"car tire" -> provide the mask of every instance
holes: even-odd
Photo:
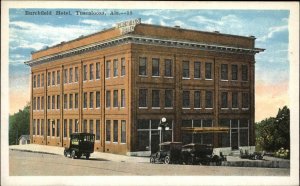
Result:
[[[170,164],[170,157],[168,156],[167,155],[164,159],[164,163],[166,164]]]
[[[72,159],[75,159],[76,157],[76,153],[74,149],[71,154]]]
[[[90,157],[90,154],[87,154],[86,157],[87,161]]]
[[[68,151],[64,150],[64,156],[67,157],[67,152]]]
[[[150,159],[150,163],[154,164],[155,162],[155,161],[154,157],[151,157]]]

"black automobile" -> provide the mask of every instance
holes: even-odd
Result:
[[[95,135],[90,133],[74,133],[70,135],[70,144],[68,148],[65,148],[64,152],[64,156],[67,157],[68,155],[74,159],[76,158],[80,158],[81,156],[85,156],[87,160],[88,158],[89,160],[90,154],[94,152],[94,147]]]
[[[181,163],[181,151],[182,143],[180,142],[165,142],[160,144],[160,150],[157,152],[151,155],[150,159],[150,163],[163,163],[168,164]]]
[[[213,152],[213,146],[209,144],[202,144],[192,143],[190,144],[184,145],[182,148],[182,160],[184,164],[188,164],[192,165],[193,164],[210,165],[212,162],[219,166],[220,166],[223,158],[217,155],[214,155]]]

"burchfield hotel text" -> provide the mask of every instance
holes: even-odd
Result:
[[[32,60],[24,62],[31,67],[31,101],[30,134],[32,143],[44,145],[59,146],[68,146],[70,133],[79,132],[89,132],[95,134],[95,151],[132,155],[144,155],[156,150],[160,141],[180,141],[184,144],[191,143],[211,144],[215,147],[229,150],[241,147],[250,147],[255,145],[254,123],[255,103],[254,85],[255,79],[255,54],[264,50],[255,47],[255,37],[231,35],[218,32],[208,32],[184,29],[178,26],[172,27],[144,24],[138,19],[117,24],[112,28],[55,45],[32,53]],[[164,116],[170,129],[162,132],[157,127]],[[222,127],[227,128],[226,132],[219,132]]]

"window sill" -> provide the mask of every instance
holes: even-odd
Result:
[[[214,79],[206,79],[204,80],[212,81]]]
[[[162,109],[159,107],[152,107],[150,108],[155,110],[156,109]]]
[[[190,108],[183,108],[181,109],[188,110],[192,108]]]
[[[249,108],[242,108],[242,110],[249,110]]]
[[[189,80],[191,79],[187,77],[182,77],[182,79]]]
[[[229,108],[221,108],[221,110],[229,110]]]
[[[113,142],[113,144],[118,144],[118,142]]]
[[[153,78],[160,78],[162,76],[150,76]]]
[[[207,110],[212,110],[214,108],[204,108]]]
[[[142,77],[145,78],[149,76],[145,75],[139,75],[139,77]]]
[[[165,107],[164,109],[168,110],[169,109],[173,109],[173,107]]]
[[[139,109],[148,109],[148,107],[139,107]]]
[[[195,78],[194,76],[194,80],[201,80],[201,78]]]
[[[201,110],[203,108],[194,108],[194,110]]]
[[[170,79],[174,79],[174,77],[170,76],[164,76],[164,78]]]
[[[105,141],[106,144],[112,143],[109,141]]]
[[[239,108],[232,108],[232,110],[239,110]]]
[[[222,79],[221,80],[221,81],[226,82],[230,81],[227,79],[228,80]]]

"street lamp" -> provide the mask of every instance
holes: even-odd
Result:
[[[162,133],[166,130],[169,130],[170,129],[168,125],[167,120],[165,117],[162,117],[159,124],[158,129],[159,131],[160,129],[160,143],[164,142],[163,141],[163,134],[165,133]]]

